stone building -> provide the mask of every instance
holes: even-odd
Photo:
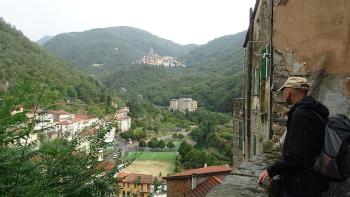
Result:
[[[183,112],[187,111],[191,112],[196,110],[198,106],[197,105],[197,101],[190,98],[180,98],[178,99],[171,99],[170,101],[170,105],[169,109],[173,111],[178,110]]]
[[[302,76],[308,79],[311,83],[310,95],[324,104],[329,108],[331,114],[341,113],[350,116],[350,57],[350,6],[350,1],[344,0],[335,1],[319,0],[257,0],[255,8],[250,11],[250,23],[244,44],[246,52],[245,61],[245,71],[244,98],[235,99],[234,121],[235,125],[234,134],[235,146],[238,153],[234,155],[234,161],[238,166],[240,161],[249,162],[252,158],[256,159],[265,152],[270,151],[269,145],[277,145],[286,128],[286,113],[288,109],[282,99],[282,95],[275,92],[289,76]],[[349,186],[334,185],[326,196],[350,196]],[[249,175],[253,177],[257,176],[256,172]],[[339,187],[335,193],[334,187]],[[256,182],[251,182],[257,187]],[[238,169],[243,169],[241,165]]]

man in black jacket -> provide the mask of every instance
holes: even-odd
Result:
[[[286,136],[284,142],[283,149],[282,160],[276,162],[260,174],[258,183],[262,183],[267,177],[271,178],[276,175],[280,175],[285,197],[320,197],[322,192],[328,189],[328,183],[326,179],[312,169],[314,160],[319,154],[323,145],[325,129],[321,119],[316,115],[319,114],[323,119],[327,119],[329,112],[327,108],[322,104],[314,100],[311,96],[307,96],[309,85],[306,79],[301,77],[289,77],[282,87],[278,91],[283,90],[283,97],[287,104],[292,106],[288,113],[287,130]]]

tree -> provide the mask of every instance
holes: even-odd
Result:
[[[139,143],[139,147],[146,147],[147,145],[147,144],[144,140],[140,140]]]
[[[171,141],[170,140],[167,144],[167,147],[170,148],[174,148],[175,146],[173,142]]]
[[[156,193],[159,189],[159,187],[161,184],[158,180],[156,176],[153,180],[152,184],[154,189],[154,193]]]
[[[148,143],[148,147],[153,148],[159,147],[158,146],[158,142],[156,138],[152,138]]]
[[[164,141],[163,140],[159,140],[157,146],[160,148],[164,148],[166,145]]]
[[[45,134],[45,131],[34,131],[34,126],[40,121],[35,118],[38,114],[38,102],[34,103],[34,118],[27,118],[25,113],[20,113],[13,115],[10,114],[16,103],[23,103],[22,99],[28,99],[28,95],[24,94],[20,97],[15,97],[9,92],[4,95],[5,105],[0,107],[0,116],[5,118],[0,118],[0,170],[2,173],[0,177],[0,194],[6,196],[108,196],[117,190],[117,183],[114,176],[118,169],[107,171],[99,167],[98,156],[101,149],[105,148],[107,144],[104,141],[104,137],[110,128],[101,126],[95,135],[83,139],[79,136],[74,137],[71,141],[62,138],[58,138],[52,141],[41,141],[38,149],[38,141],[29,141],[30,135],[36,134]],[[88,151],[80,146],[82,142],[89,142],[90,146]],[[40,100],[42,94],[40,94],[37,99]],[[19,87],[16,91],[22,91]]]

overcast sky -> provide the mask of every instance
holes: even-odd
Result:
[[[78,31],[82,31],[94,28],[99,28],[115,26],[130,26],[142,29],[163,38],[171,40],[177,43],[186,44],[192,43],[203,44],[215,38],[225,35],[237,33],[248,28],[249,8],[254,6],[255,0],[0,0],[0,16],[20,30],[28,37],[32,40],[35,41],[46,35],[56,35],[60,33]]]

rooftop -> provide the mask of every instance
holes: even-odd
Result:
[[[118,177],[121,178],[121,182],[126,183],[134,183],[139,179],[140,179],[140,183],[145,184],[152,184],[152,175],[140,174],[128,173],[122,172],[118,174]]]
[[[192,174],[195,174],[201,176],[219,174],[225,173],[229,173],[233,170],[228,165],[225,165],[221,166],[211,166],[200,168],[183,171],[183,172],[175,174],[169,176],[163,177],[166,180],[177,179],[188,178],[192,177]]]
[[[50,114],[65,115],[69,115],[72,114],[63,110],[48,110],[49,115]]]
[[[204,197],[210,192],[213,187],[217,185],[222,183],[222,179],[221,181],[218,177],[215,176],[213,176],[209,178],[197,185],[195,189],[191,190],[188,194],[189,197]]]

